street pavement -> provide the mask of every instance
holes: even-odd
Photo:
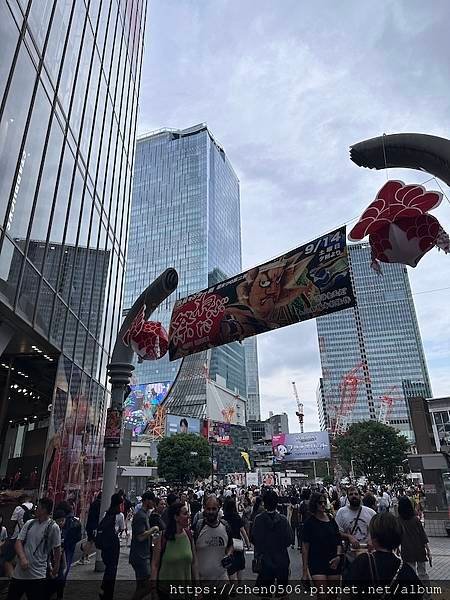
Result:
[[[435,581],[442,580],[450,580],[450,537],[430,537],[430,546],[433,558],[433,567],[428,570],[431,580]],[[69,579],[73,581],[81,580],[88,581],[102,580],[102,574],[94,572],[95,555],[91,559],[90,565],[82,565],[77,563],[72,567]],[[125,540],[123,540],[121,546],[121,551],[117,579],[120,580],[134,580],[134,572],[128,561],[129,549],[125,544]],[[291,580],[300,580],[302,572],[302,564],[300,551],[296,549],[289,549],[291,561]],[[251,572],[251,565],[254,551],[246,552],[246,568],[244,573],[242,579],[248,581],[252,581],[256,579],[256,575]]]

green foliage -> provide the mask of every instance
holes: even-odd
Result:
[[[169,482],[180,482],[185,483],[194,479],[207,477],[211,472],[211,455],[209,445],[205,438],[192,434],[187,434],[182,433],[168,437],[160,441],[158,447],[158,475]]]
[[[373,420],[352,424],[346,433],[336,438],[334,442],[340,464],[347,473],[351,474],[351,460],[353,462],[355,477],[359,477],[363,475],[376,484],[393,482],[396,478],[399,468],[407,457],[408,443],[405,437],[392,427]]]

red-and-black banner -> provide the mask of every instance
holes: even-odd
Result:
[[[355,300],[350,279],[345,227],[341,227],[277,258],[209,288],[176,302],[172,314],[169,335],[169,354],[171,360],[258,334],[354,306]]]

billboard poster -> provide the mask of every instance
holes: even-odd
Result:
[[[209,433],[209,440],[220,445],[225,446],[232,446],[232,441],[230,433],[230,424],[214,421],[210,421],[208,435]]]
[[[244,473],[231,473],[227,475],[228,483],[230,485],[245,486],[246,478],[246,474]]]
[[[261,479],[262,481],[262,485],[269,487],[275,486],[277,483],[277,475],[274,473],[263,473]]]
[[[166,436],[169,437],[176,434],[181,433],[192,433],[200,436],[200,419],[186,417],[179,415],[167,414],[166,419]]]
[[[148,424],[153,421],[158,407],[165,398],[169,390],[171,383],[168,381],[164,382],[149,383],[130,386],[131,392],[124,402],[124,410],[125,428],[133,430],[133,435],[136,436],[142,434],[146,431]]]
[[[272,446],[274,457],[277,462],[283,462],[326,459],[330,459],[330,445],[328,432],[324,431],[318,432],[297,433],[287,434],[282,434],[272,437]]]
[[[234,341],[239,341],[251,336],[354,306],[355,301],[350,278],[346,242],[345,225],[279,257],[207,289],[177,301],[172,312],[169,334],[169,355],[171,360]]]
[[[118,409],[112,408],[108,408],[107,413],[106,425],[105,429],[104,444],[105,447],[120,447],[122,443],[123,412],[123,411]]]
[[[259,480],[258,473],[254,473],[250,472],[245,474],[246,476],[246,483],[247,487],[253,486],[258,487],[259,483]]]

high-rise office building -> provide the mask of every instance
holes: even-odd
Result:
[[[316,319],[322,370],[324,407],[330,423],[336,418],[336,412],[341,402],[341,393],[349,393],[349,386],[342,386],[344,376],[352,370],[357,380],[357,390],[356,401],[351,412],[344,417],[347,424],[370,419],[387,420],[383,407],[392,404],[387,413],[388,422],[403,432],[413,442],[413,434],[408,411],[407,399],[411,383],[427,397],[431,397],[431,389],[425,358],[406,267],[400,264],[382,264],[382,275],[377,274],[371,267],[371,251],[367,242],[349,246],[350,272],[357,303],[355,307]]]
[[[328,419],[328,415],[327,406],[325,400],[323,379],[320,377],[316,390],[316,400],[318,409],[319,425],[321,431],[325,431],[329,429],[330,423]]]
[[[139,86],[146,8],[146,0],[68,2],[61,0],[0,0],[0,370],[0,477],[18,489],[42,490],[56,501],[69,496],[76,500],[77,513],[82,515],[102,481],[102,435],[106,402],[106,368],[122,317],[121,308]]]
[[[241,271],[240,191],[238,179],[222,147],[218,144],[204,123],[184,130],[164,129],[140,137],[137,142],[127,264],[124,307],[129,307],[149,283],[169,266],[177,269],[179,276],[178,288],[151,317],[168,327],[173,306],[176,299],[201,290]],[[206,402],[206,379],[214,380],[243,399],[247,396],[244,346],[237,341],[225,346],[184,359],[184,369],[189,371],[189,376],[183,376],[183,370],[179,373],[178,384],[183,380],[183,397],[171,411],[185,409],[184,413],[204,417]],[[167,356],[155,363],[149,362],[137,365],[134,377],[138,383],[173,381],[177,378],[182,360],[170,363]],[[196,377],[190,372],[196,370]],[[190,389],[185,389],[188,381]]]
[[[245,339],[243,343],[245,350],[246,369],[247,391],[247,420],[259,421],[261,417],[259,382],[258,355],[257,348],[257,337],[256,336]]]

